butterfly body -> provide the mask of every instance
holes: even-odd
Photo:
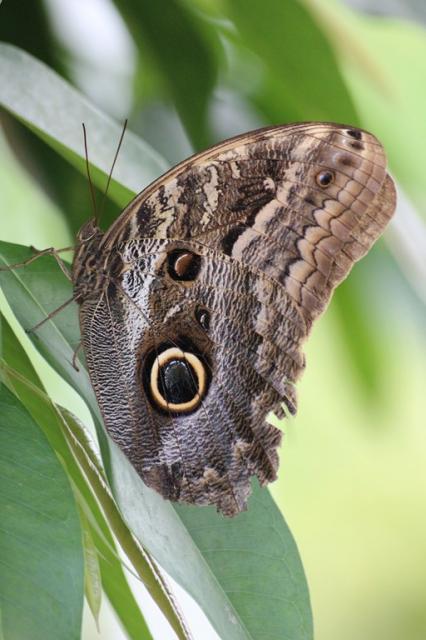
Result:
[[[371,134],[324,122],[269,128],[232,139],[183,162],[137,196],[104,235],[92,222],[82,229],[73,267],[74,288],[80,307],[82,338],[90,375],[107,428],[147,484],[169,499],[194,504],[214,504],[227,516],[245,509],[252,474],[263,484],[276,479],[281,432],[264,420],[270,410],[280,415],[297,410],[294,384],[306,365],[301,348],[315,318],[324,310],[332,291],[379,236],[394,210],[395,195],[382,147]]]

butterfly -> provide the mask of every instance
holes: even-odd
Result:
[[[276,479],[281,431],[265,420],[271,410],[280,418],[296,412],[295,384],[306,365],[302,347],[316,318],[324,311],[336,286],[346,277],[355,262],[365,255],[384,230],[396,207],[395,184],[387,173],[383,147],[371,133],[347,126],[315,122],[264,128],[227,140],[182,162],[136,196],[104,234],[93,218],[81,228],[72,268],[74,299],[78,302],[82,340],[91,381],[107,429],[147,485],[169,500],[198,505],[215,505],[224,515],[233,516],[246,508],[253,475],[264,485]]]

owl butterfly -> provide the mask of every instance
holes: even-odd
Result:
[[[386,170],[385,153],[376,138],[365,131],[327,123],[310,123],[266,128],[230,139],[184,161],[136,196],[105,234],[92,219],[80,229],[72,273],[75,298],[79,302],[82,340],[92,384],[108,431],[146,483],[170,500],[199,505],[213,504],[228,517],[246,509],[252,475],[263,485],[276,479],[281,432],[264,420],[271,410],[280,417],[296,411],[295,383],[306,366],[302,346],[316,317],[325,309],[334,288],[346,277],[355,261],[367,253],[393,215],[396,198],[394,185]]]

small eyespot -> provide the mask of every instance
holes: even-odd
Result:
[[[169,275],[173,280],[180,281],[193,281],[197,276],[201,267],[201,257],[198,255],[186,250],[174,250],[169,253],[167,257],[167,267]]]
[[[353,154],[343,154],[343,153],[336,157],[336,162],[341,165],[345,167],[347,166],[350,167],[354,166],[355,161],[354,158]]]
[[[330,185],[334,180],[334,174],[330,171],[321,171],[321,172],[317,174],[316,179],[317,184],[321,187],[324,188]]]
[[[353,138],[357,140],[361,140],[362,138],[362,133],[360,130],[352,129],[347,131],[347,134]]]
[[[208,331],[210,326],[210,314],[208,310],[202,307],[197,307],[195,310],[195,317],[197,321],[200,325],[205,331]]]
[[[152,364],[149,381],[149,389],[151,398],[157,407],[163,411],[180,414],[190,412],[196,409],[201,402],[206,390],[207,379],[205,365],[195,354],[184,351],[177,347],[171,347],[156,356]]]

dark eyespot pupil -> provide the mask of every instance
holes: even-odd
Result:
[[[188,362],[181,360],[171,360],[162,366],[159,372],[158,387],[161,394],[166,401],[172,404],[182,404],[191,401],[196,395],[198,391],[197,386],[197,377],[194,371]]]
[[[333,181],[334,177],[333,173],[329,171],[321,171],[317,176],[317,181],[320,186],[325,187],[327,186]]]
[[[361,131],[357,130],[349,130],[348,129],[347,134],[357,140],[361,140],[362,139],[362,135]]]
[[[167,258],[169,275],[175,280],[182,281],[190,281],[195,279],[199,272],[201,265],[201,256],[185,250],[176,250],[169,253]]]
[[[209,329],[210,323],[210,314],[208,310],[201,307],[197,307],[195,311],[195,315],[196,319],[203,329],[206,331]]]

